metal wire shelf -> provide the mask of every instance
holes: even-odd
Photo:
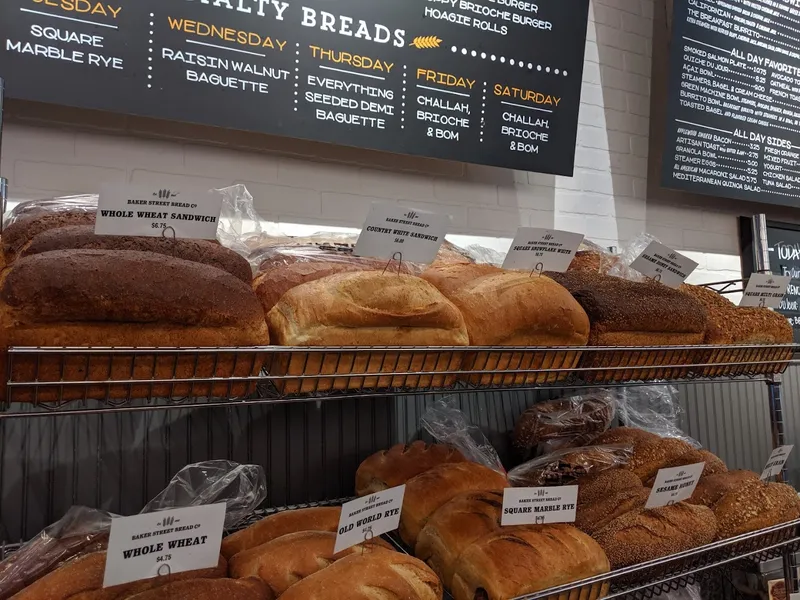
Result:
[[[9,348],[5,390],[0,390],[1,416],[41,416],[64,411],[95,412],[112,409],[134,411],[193,406],[229,406],[232,401],[243,405],[289,401],[452,392],[515,390],[633,384],[654,381],[674,382],[711,379],[764,378],[782,373],[790,364],[800,364],[800,358],[792,357],[800,345],[771,345],[628,347],[334,347],[144,348],[58,348],[43,347]]]

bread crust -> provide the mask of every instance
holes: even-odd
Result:
[[[274,596],[263,582],[255,578],[243,579],[191,580],[172,583],[127,597],[130,600],[274,600]]]
[[[239,552],[232,557],[229,564],[230,577],[237,578],[255,577],[266,583],[276,597],[281,595],[294,584],[341,559],[352,554],[376,551],[395,552],[390,544],[381,538],[376,538],[366,544],[353,546],[338,553],[334,553],[337,533],[325,531],[303,531],[284,535],[264,544]]]
[[[694,448],[685,441],[675,438],[662,438],[653,443],[639,445],[634,448],[634,452],[629,462],[625,467],[633,472],[644,482],[655,476],[659,470],[668,466],[675,466],[687,454],[700,459],[699,454],[694,454]]]
[[[327,531],[331,532],[337,530],[341,512],[341,507],[316,507],[303,509],[283,511],[266,517],[246,528],[227,536],[222,540],[221,553],[224,557],[229,559],[239,552],[264,544],[285,535],[302,531]]]
[[[441,582],[425,563],[413,557],[397,552],[386,552],[382,551],[363,554],[353,554],[308,577],[291,587],[281,596],[282,600],[383,600],[389,598],[400,600],[441,600],[443,593]]]
[[[48,230],[71,225],[89,225],[93,227],[96,219],[95,212],[76,210],[55,211],[43,209],[32,211],[6,227],[2,233],[2,250],[7,263],[13,262],[23,247],[37,235]]]
[[[418,440],[410,444],[398,444],[387,450],[380,451],[370,456],[361,463],[356,473],[355,491],[358,496],[363,496],[403,484],[413,477],[438,465],[446,463],[465,462],[466,458],[456,449],[450,446],[442,444],[427,444],[422,441]]]
[[[644,508],[650,494],[650,490],[640,486],[639,488],[633,487],[612,492],[607,496],[592,503],[583,503],[579,501],[576,516],[575,526],[586,534],[593,535],[618,517],[628,512]]]
[[[172,239],[157,237],[96,235],[92,225],[73,225],[48,230],[38,234],[23,247],[18,256],[23,257],[58,250],[78,249],[91,250],[126,250],[152,253],[209,265],[223,270],[248,284],[252,281],[252,269],[245,258],[214,241],[187,239]]]
[[[595,533],[594,537],[606,553],[614,569],[649,561],[711,543],[717,536],[717,521],[712,510],[704,506],[680,503],[659,508],[636,510],[623,514]]]
[[[457,495],[435,511],[419,534],[414,552],[416,556],[427,563],[442,580],[447,589],[451,588],[455,565],[458,558],[467,547],[477,540],[499,528],[502,510],[503,493],[491,491],[471,491]]]
[[[795,489],[788,485],[779,483],[766,483],[759,480],[749,480],[728,492],[714,505],[713,510],[719,524],[719,539],[729,538],[800,518],[800,500]]]
[[[755,472],[744,470],[735,470],[733,471],[713,474],[701,477],[692,495],[687,501],[692,504],[701,504],[713,508],[718,501],[729,492],[743,485],[748,482],[759,479],[759,475]]]
[[[487,467],[471,462],[460,462],[439,465],[414,477],[407,482],[399,530],[402,540],[411,548],[415,547],[419,533],[436,510],[460,493],[470,491],[497,491],[509,486],[505,476]]]
[[[478,597],[484,597],[490,600],[504,600],[608,572],[609,562],[601,547],[590,537],[572,526],[563,524],[507,527],[484,536],[463,551],[456,564],[451,591],[456,600],[473,600]],[[591,590],[582,590],[581,598],[597,599],[607,591],[599,586]],[[479,589],[484,591],[485,596],[478,596]]]

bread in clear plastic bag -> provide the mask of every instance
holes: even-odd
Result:
[[[23,201],[19,203],[4,216],[4,226],[6,227],[22,219],[43,213],[76,212],[95,213],[97,209],[99,196],[95,194],[64,196],[42,199]]]
[[[49,526],[0,563],[0,600],[9,598],[28,585],[70,560],[106,548],[111,521],[116,515],[100,510],[74,505],[61,519]],[[266,477],[262,467],[255,465],[243,465],[225,460],[214,460],[187,465],[177,473],[163,491],[147,504],[141,513],[184,507],[226,502],[227,508],[225,526],[230,529],[254,511],[266,499]]]
[[[605,274],[617,263],[619,257],[607,249],[585,238],[581,243],[567,271],[590,272],[597,272]]]
[[[217,240],[224,246],[247,258],[252,250],[248,245],[247,240],[264,234],[264,230],[266,226],[254,206],[254,199],[244,184],[239,184],[217,190],[222,196],[222,201],[219,224],[217,231]]]
[[[470,423],[465,415],[458,407],[458,397],[452,396],[434,402],[426,411],[420,419],[420,423],[431,436],[438,441],[458,449],[467,460],[486,466],[505,475],[506,471],[495,448],[491,444],[480,428]]]
[[[563,449],[532,460],[511,469],[508,473],[508,479],[513,487],[533,487],[567,485],[574,485],[577,479],[583,476],[626,465],[633,455],[633,446],[629,444],[609,444]]]
[[[600,388],[586,391],[578,395],[559,398],[539,403],[526,410],[517,420],[513,434],[513,444],[524,455],[528,455],[545,443],[548,451],[566,447],[584,446],[608,428],[614,420],[616,413],[616,405],[620,390]]]
[[[700,443],[684,433],[679,426],[681,416],[683,412],[678,399],[678,391],[676,387],[669,385],[655,385],[651,386],[636,386],[620,388],[617,404],[617,414],[621,422],[629,427],[644,430],[662,437],[682,439],[696,448],[701,448]]]
[[[621,247],[618,258],[612,266],[608,270],[607,274],[632,281],[643,282],[649,279],[637,271],[630,266],[652,242],[659,242],[657,238],[647,233],[640,233]]]

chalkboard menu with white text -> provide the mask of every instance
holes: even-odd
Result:
[[[8,96],[14,98],[289,136],[381,150],[566,175],[572,175],[581,85],[589,0],[1,0],[0,5],[0,75],[6,78]]]
[[[774,274],[792,277],[787,293],[777,311],[787,317],[794,330],[795,343],[800,343],[800,227],[787,224],[780,224],[770,222],[767,229],[769,248],[770,267]]]
[[[674,9],[666,136],[662,167],[662,183],[666,187],[733,198],[800,207],[800,3],[796,0],[674,0]]]

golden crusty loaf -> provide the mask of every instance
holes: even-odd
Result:
[[[404,346],[464,346],[469,342],[460,312],[432,286],[423,280],[412,276],[368,271],[333,275],[295,287],[287,292],[266,316],[275,344],[295,346],[358,346],[381,345]]]
[[[303,531],[325,531],[332,532],[337,530],[341,512],[341,507],[317,507],[313,508],[283,511],[269,516],[244,529],[225,537],[222,541],[221,548],[221,554],[228,559],[241,551],[261,545],[288,534]]]
[[[226,577],[227,572],[227,561],[221,556],[217,567],[173,574],[166,576],[132,582],[103,589],[103,583],[106,559],[106,551],[87,554],[70,561],[36,581],[12,597],[15,600],[118,600],[139,592],[149,590],[173,582],[189,579],[210,579]]]
[[[792,327],[784,316],[769,309],[754,307],[739,307],[714,290],[700,286],[682,284],[679,290],[700,302],[707,310],[709,317],[704,343],[709,344],[789,344],[793,339]]]
[[[728,470],[723,460],[706,449],[694,449],[684,454],[679,454],[668,460],[659,468],[663,469],[695,464],[703,462],[705,463],[702,475],[704,477],[720,473],[724,473]],[[653,487],[657,474],[657,472],[645,482],[645,486],[649,487]]]
[[[597,273],[574,272],[547,274],[567,289],[587,313],[591,324],[590,345],[603,346],[641,346],[699,344],[703,342],[708,320],[707,311],[699,301],[657,282],[636,282]]]
[[[409,547],[414,548],[419,534],[432,514],[440,507],[460,493],[470,491],[496,491],[509,486],[505,476],[487,467],[471,462],[442,464],[414,477],[407,482],[404,499],[399,530],[401,538]]]
[[[122,250],[59,250],[19,258],[0,277],[0,317],[3,346],[187,347],[219,347],[258,346],[270,343],[261,308],[249,285],[229,273],[208,265],[151,253]],[[58,355],[20,357],[15,360],[11,378],[22,381],[64,381],[252,376],[259,372],[264,358],[257,351],[221,355],[205,354],[115,356],[99,355],[89,358],[74,355],[63,359]],[[34,390],[38,401],[101,397],[201,396],[210,395],[240,396],[252,392],[254,383],[196,383],[154,384],[71,386],[60,389]],[[13,389],[12,401],[28,401],[34,398],[34,391],[23,387]]]
[[[788,485],[779,483],[766,483],[759,480],[749,480],[725,494],[714,506],[713,510],[719,524],[719,538],[723,539],[747,533],[800,518],[800,500],[795,489]]]
[[[759,475],[755,472],[744,470],[736,470],[732,471],[719,473],[701,477],[692,495],[686,502],[694,504],[701,504],[712,508],[719,500],[729,492],[743,485],[747,482],[759,479]]]
[[[359,497],[380,491],[406,483],[409,479],[438,465],[446,463],[462,462],[466,460],[458,450],[450,446],[442,444],[428,444],[419,440],[409,444],[398,444],[387,450],[380,451],[370,456],[361,463],[356,473],[355,491]]]
[[[50,210],[41,209],[31,211],[6,227],[2,233],[2,250],[7,264],[12,263],[26,244],[39,234],[45,231],[66,226],[79,225],[88,225],[93,227],[95,222],[95,213],[81,210],[68,210],[55,212]]]
[[[353,546],[335,554],[334,550],[337,534],[333,532],[321,531],[303,531],[282,536],[264,544],[239,552],[231,558],[229,565],[229,576],[236,578],[256,577],[265,582],[275,596],[279,596],[294,584],[339,560],[354,553],[362,553],[378,550],[393,552],[391,545],[379,537],[366,544]]]
[[[484,536],[467,548],[457,560],[451,590],[455,600],[473,600],[480,597],[489,600],[504,600],[608,572],[609,562],[604,552],[592,538],[568,524],[507,527]],[[581,597],[590,600],[601,597],[605,591],[598,585],[596,589],[582,591]]]
[[[527,273],[487,269],[485,265],[453,265],[446,268],[446,275],[441,274],[443,268],[426,270],[428,280],[438,281],[442,291],[458,308],[463,314],[471,346],[527,346],[532,347],[585,346],[589,332],[589,322],[583,310],[564,288],[545,276],[531,276]],[[480,385],[551,383],[567,378],[567,371],[536,373],[521,372],[548,369],[569,369],[575,366],[580,358],[580,350],[560,352],[476,352],[465,359],[464,371],[501,371],[501,373],[465,376],[470,383]]]
[[[628,512],[644,508],[650,494],[650,490],[640,485],[638,488],[633,487],[612,492],[608,495],[591,503],[578,503],[576,514],[575,527],[592,536],[618,517]]]
[[[443,593],[441,582],[425,563],[413,557],[397,552],[372,552],[364,554],[353,554],[308,577],[291,587],[281,596],[283,600],[441,600]]]
[[[676,466],[676,461],[680,461],[681,457],[691,452],[695,449],[685,441],[675,438],[663,438],[653,443],[643,444],[636,447],[630,460],[625,467],[633,472],[644,482],[656,475],[659,470],[668,466]]]
[[[632,511],[622,515],[597,532],[593,536],[605,551],[614,569],[652,560],[687,550],[710,543],[716,538],[718,526],[713,510],[704,506],[680,503],[658,508]]]
[[[435,511],[419,534],[414,552],[415,556],[426,562],[442,580],[446,588],[450,590],[456,561],[463,551],[475,541],[499,528],[503,501],[503,493],[495,491],[478,491],[459,494]]]
[[[451,291],[447,286],[443,292],[459,309],[464,316],[471,345],[482,346],[501,345],[524,346],[580,346],[586,343],[589,330],[589,323],[585,313],[566,290],[547,277],[541,276],[532,277],[525,273],[501,270],[484,275],[471,278]],[[465,274],[483,272],[485,265],[454,265],[447,268],[452,271],[459,270]]]
[[[593,443],[597,445],[622,444],[629,444],[633,446],[634,450],[641,446],[659,441],[661,438],[657,435],[641,429],[630,427],[617,427],[606,431],[593,440]]]
[[[272,600],[276,598],[262,581],[256,578],[243,579],[189,580],[172,583],[144,592],[130,596],[128,600]]]
[[[19,257],[59,250],[81,249],[100,250],[127,250],[145,252],[150,252],[214,266],[231,274],[249,284],[252,280],[252,269],[245,258],[214,241],[186,239],[167,239],[159,237],[96,235],[91,225],[76,225],[50,229],[38,234],[21,249]]]
[[[365,271],[332,275],[291,288],[266,315],[273,340],[278,345],[301,346],[465,346],[470,342],[463,319],[457,308],[428,283],[418,277],[375,271]],[[344,375],[330,378],[320,377],[302,380],[288,379],[276,383],[284,393],[325,391],[331,389],[352,389],[396,387],[441,387],[455,382],[455,376],[435,375],[413,376],[379,376],[385,372],[434,372],[460,369],[462,354],[449,351],[395,351],[366,350],[340,353],[300,353],[290,356],[279,353],[274,362],[266,366],[273,375]],[[370,377],[353,377],[354,373],[376,373]]]

